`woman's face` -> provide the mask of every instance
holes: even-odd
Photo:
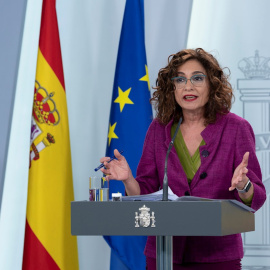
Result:
[[[178,67],[177,71],[179,79],[175,79],[174,82],[176,88],[174,94],[175,94],[175,98],[180,107],[182,108],[183,114],[187,113],[202,114],[203,116],[205,106],[208,101],[209,97],[209,83],[206,71],[200,62],[194,59],[189,60],[182,65]],[[193,83],[189,80],[192,76]],[[185,84],[185,78],[189,79]]]

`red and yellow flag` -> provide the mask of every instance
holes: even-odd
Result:
[[[23,264],[23,270],[38,270],[70,269],[74,270],[79,268],[78,263],[77,241],[75,236],[71,236],[71,229],[70,202],[74,201],[68,120],[66,97],[60,45],[55,0],[43,0],[39,46],[37,64],[31,131],[31,138],[30,161],[27,208]]]

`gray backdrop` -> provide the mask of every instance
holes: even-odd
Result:
[[[1,114],[0,129],[0,212],[1,210],[2,193],[5,170],[7,151],[7,147],[9,140],[10,127],[16,83],[21,44],[25,14],[26,0],[19,0],[7,1],[1,0],[0,3],[0,72],[0,116]]]

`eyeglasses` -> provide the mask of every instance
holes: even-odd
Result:
[[[195,74],[189,79],[188,79],[185,77],[180,76],[178,77],[174,77],[171,79],[174,83],[176,88],[179,89],[183,88],[187,83],[188,80],[190,80],[190,81],[193,85],[197,87],[200,86],[204,85],[206,79],[206,75],[202,74]]]

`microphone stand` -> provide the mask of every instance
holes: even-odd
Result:
[[[157,242],[157,270],[172,270],[172,264],[173,266],[172,257],[172,236],[156,236]],[[178,124],[168,148],[165,160],[164,174],[163,183],[163,201],[168,201],[168,186],[167,167],[168,159],[170,152],[172,148],[181,123],[182,123],[182,119],[181,117],[178,123]]]
[[[175,131],[172,139],[169,145],[166,156],[165,161],[164,173],[163,184],[163,201],[168,201],[168,185],[167,168],[168,158],[173,145],[177,134],[180,127],[181,122],[182,124],[182,119],[181,117],[178,123],[177,127]]]

